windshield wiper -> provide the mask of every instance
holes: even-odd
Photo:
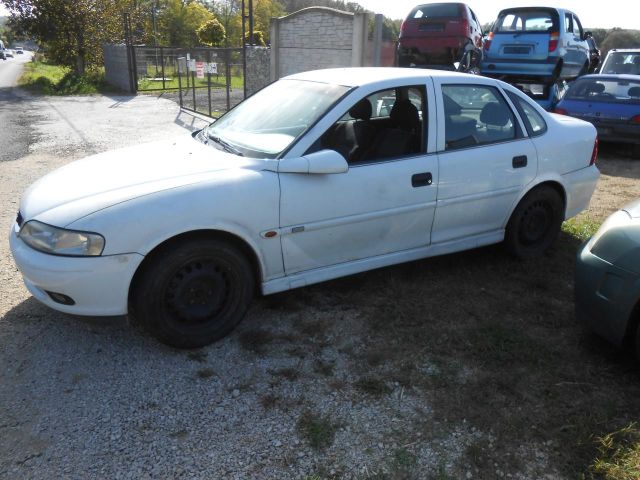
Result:
[[[244,156],[244,154],[219,137],[215,135],[209,134],[207,134],[207,137],[211,140],[222,146],[224,150],[230,153],[240,156]]]

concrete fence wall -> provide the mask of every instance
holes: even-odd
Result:
[[[271,82],[270,75],[270,65],[271,49],[267,47],[246,46],[246,88],[247,96],[249,96],[267,85]]]
[[[272,19],[270,36],[271,42],[271,81],[275,80],[284,76],[303,71],[323,68],[357,66],[365,65],[367,42],[367,13],[356,14],[323,7],[310,7],[280,18]]]
[[[104,61],[105,69],[105,78],[106,82],[124,91],[134,93],[131,89],[128,60],[127,55],[127,47],[123,44],[103,44]]]

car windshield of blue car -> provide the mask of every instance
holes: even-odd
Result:
[[[211,141],[222,146],[226,150],[239,155],[255,158],[275,158],[305,132],[339,100],[351,89],[345,86],[308,81],[284,79],[272,84],[248,98],[205,129],[204,134]]]
[[[565,97],[568,100],[584,100],[592,102],[615,103],[629,103],[640,104],[640,80],[637,81],[624,79],[604,79],[585,78],[576,80],[570,87]]]

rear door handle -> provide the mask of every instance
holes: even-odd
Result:
[[[432,176],[431,172],[423,172],[425,173],[420,173],[412,175],[411,179],[412,187],[417,187],[428,186],[432,184]]]
[[[512,158],[512,164],[513,168],[522,168],[527,166],[527,156],[525,155],[520,155],[522,156],[517,156]]]

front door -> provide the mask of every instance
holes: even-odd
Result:
[[[350,166],[347,173],[322,175],[281,173],[281,217],[280,228],[285,270],[287,275],[299,272],[426,246],[430,244],[430,233],[436,205],[438,174],[437,155],[427,153],[426,131],[428,122],[426,89],[424,85],[412,85],[386,89],[353,101],[344,116],[318,138],[311,150],[334,149],[345,156]]]

